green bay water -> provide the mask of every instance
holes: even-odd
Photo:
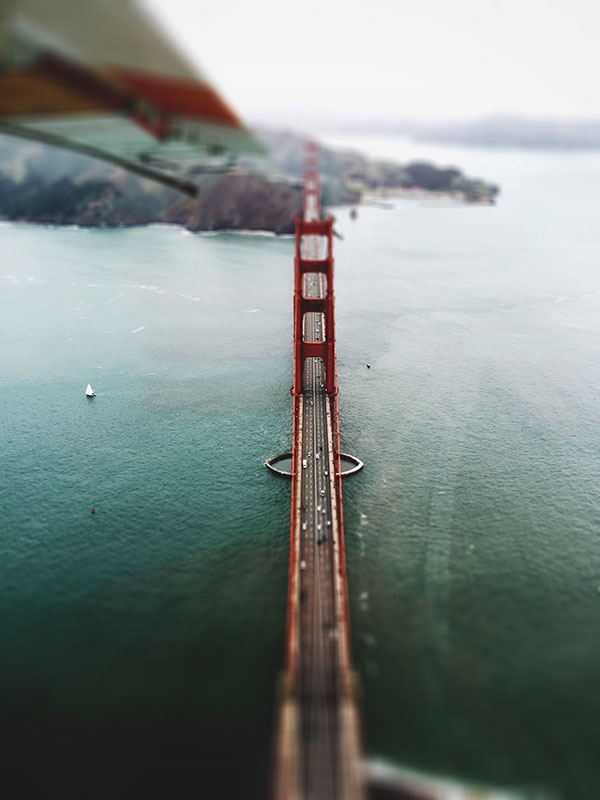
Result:
[[[275,682],[283,651],[290,487],[272,479],[262,465],[267,456],[288,446],[291,425],[289,404],[290,342],[289,288],[291,241],[248,237],[191,237],[172,227],[109,232],[12,226],[0,228],[2,240],[2,578],[1,627],[3,732],[16,759],[35,753],[59,782],[82,762],[103,759],[103,771],[90,770],[107,796],[136,796],[163,781],[166,796],[181,796],[193,776],[201,787],[219,786],[219,796],[262,796],[266,780]],[[123,771],[130,783],[102,782],[105,770],[112,776]],[[83,396],[88,380],[98,394],[92,401]]]
[[[0,225],[0,409],[2,418],[0,640],[3,731],[14,761],[42,760],[48,778],[78,796],[85,765],[103,759],[95,784],[121,798],[143,785],[182,796],[192,776],[208,797],[266,796],[276,684],[283,657],[289,525],[289,485],[263,468],[265,458],[290,447],[291,419],[293,240],[262,236],[192,236],[172,226],[97,231],[4,224]],[[443,154],[503,186],[497,207],[468,207],[441,202],[396,199],[393,209],[361,207],[357,221],[338,209],[336,252],[337,325],[343,449],[365,460],[365,471],[345,481],[344,499],[354,655],[362,686],[368,756],[425,773],[567,798],[593,798],[600,779],[599,617],[600,613],[599,393],[600,389],[600,245],[595,217],[600,156],[464,152]],[[127,777],[116,784],[106,777],[117,763]],[[92,401],[83,396],[88,380],[98,394]]]

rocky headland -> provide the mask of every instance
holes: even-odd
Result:
[[[295,214],[300,212],[303,137],[291,133],[260,130],[258,134],[267,147],[269,155],[264,161],[242,160],[234,173],[201,177],[198,197],[189,198],[173,190],[92,159],[36,144],[0,136],[0,217],[8,220],[93,227],[118,227],[163,222],[181,225],[191,231],[246,230],[264,230],[280,234],[293,232]],[[493,202],[499,190],[496,186],[479,179],[468,178],[456,167],[441,168],[425,162],[416,162],[403,165],[369,159],[359,153],[322,148],[322,205],[358,204],[366,194],[417,191],[450,196],[462,202]]]

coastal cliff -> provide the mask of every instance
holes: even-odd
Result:
[[[243,175],[228,175],[208,181],[204,184],[198,198],[177,200],[164,211],[161,221],[182,225],[191,231],[234,230],[268,230],[277,234],[292,233],[294,229],[294,217],[301,212],[301,197],[298,190],[283,184],[272,183],[259,176],[247,174]]]

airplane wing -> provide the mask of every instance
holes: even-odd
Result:
[[[185,176],[186,169],[222,170],[240,153],[263,153],[264,149],[203,75],[190,65],[134,0],[0,0],[0,132],[52,144],[97,157],[194,194],[197,188]]]

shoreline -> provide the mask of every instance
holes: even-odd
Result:
[[[192,230],[183,223],[158,220],[146,222],[131,222],[91,224],[23,219],[10,219],[0,216],[0,226],[17,225],[29,225],[40,227],[86,231],[111,231],[138,228],[172,228],[187,235],[213,236],[226,235],[284,239],[294,237],[294,233],[273,231],[265,228],[255,229],[245,227],[241,228],[227,228]],[[394,207],[391,201],[397,200],[430,201],[435,204],[442,203],[453,206],[496,206],[495,197],[486,197],[475,199],[468,199],[461,191],[431,190],[415,187],[390,187],[365,193],[356,203],[349,202],[333,203],[324,207],[333,210],[356,210],[361,207],[373,207],[388,211]]]

